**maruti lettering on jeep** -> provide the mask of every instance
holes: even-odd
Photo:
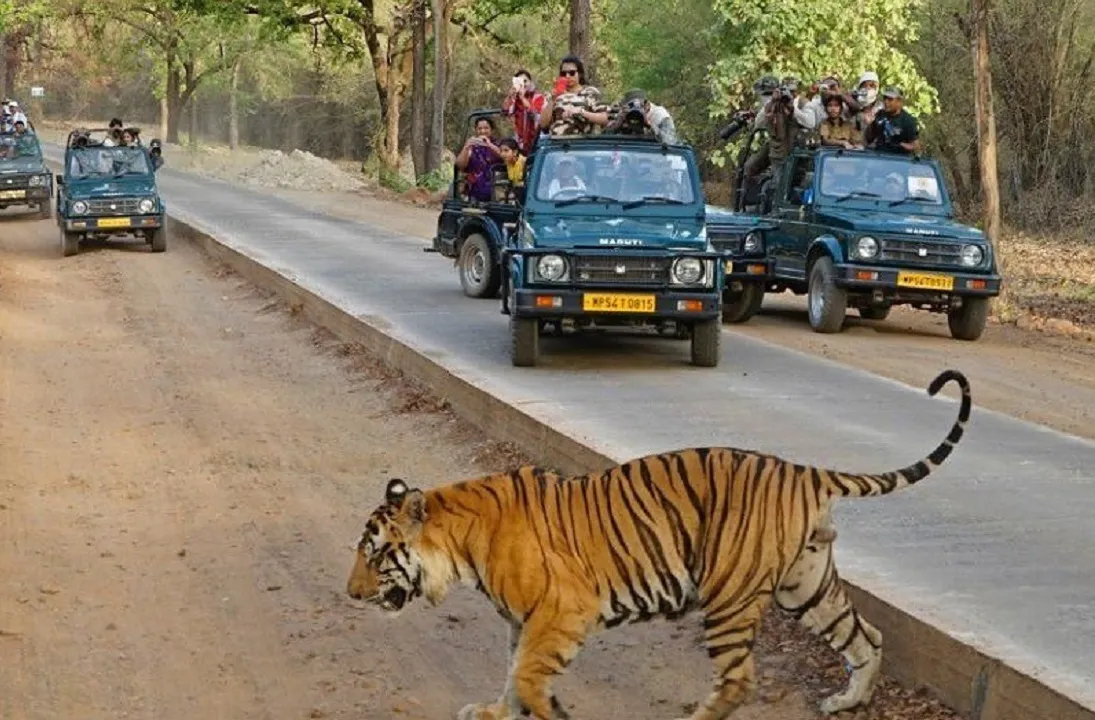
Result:
[[[518,366],[535,366],[540,350],[540,337],[550,328],[556,336],[575,331],[625,328],[691,340],[691,363],[707,368],[719,364],[721,328],[720,320],[724,257],[707,241],[704,200],[693,149],[687,146],[666,146],[645,137],[601,135],[542,138],[527,170],[527,190],[515,234],[507,237],[503,281],[503,312],[510,315],[512,362]]]
[[[93,239],[112,239],[118,237],[136,237],[144,240],[153,252],[165,252],[167,243],[166,207],[158,191],[155,175],[162,163],[162,157],[151,153],[144,145],[118,146],[106,143],[107,129],[71,131],[66,144],[63,173],[57,176],[57,217],[63,256],[77,254],[81,242]],[[151,145],[158,148],[159,143],[154,140]]]

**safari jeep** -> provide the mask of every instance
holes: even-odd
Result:
[[[143,238],[155,253],[166,251],[167,233],[165,222],[165,206],[158,192],[155,175],[158,166],[146,146],[115,147],[102,145],[108,129],[70,132],[66,145],[63,172],[57,176],[57,215],[63,256],[77,254],[81,240],[132,236]]]
[[[990,299],[999,294],[1001,283],[990,241],[981,231],[956,222],[942,172],[936,160],[873,151],[799,147],[789,156],[762,195],[761,213],[775,228],[762,232],[766,253],[774,262],[768,291],[807,294],[809,324],[818,333],[836,333],[842,329],[847,309],[853,306],[864,319],[884,320],[894,305],[907,305],[947,315],[952,338],[978,340],[986,325]]]
[[[709,204],[706,209],[706,226],[708,239],[714,249],[724,254],[725,286],[723,293],[722,318],[724,322],[737,324],[746,322],[760,310],[774,263],[772,258],[767,257],[763,240],[764,230],[775,227],[761,221],[756,217]]]
[[[14,205],[35,209],[38,218],[47,219],[52,215],[52,193],[53,176],[45,164],[37,136],[31,130],[19,135],[12,133],[0,133],[0,210]]]
[[[597,135],[542,138],[529,163],[525,198],[516,233],[510,236],[504,251],[503,313],[510,315],[512,361],[517,367],[537,364],[540,335],[549,324],[556,332],[613,327],[641,328],[691,340],[691,363],[704,367],[717,367],[720,355],[723,255],[713,249],[706,237],[704,200],[693,149],[686,146],[664,146],[650,137]]]

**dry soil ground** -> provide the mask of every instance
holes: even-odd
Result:
[[[342,591],[365,513],[377,502],[387,477],[399,476],[429,485],[517,462],[512,452],[481,442],[436,401],[305,323],[183,242],[155,256],[142,246],[84,249],[78,257],[61,259],[52,221],[0,218],[0,718],[8,720],[404,718],[449,719],[462,704],[496,697],[503,678],[504,627],[487,603],[469,591],[457,591],[440,609],[414,608],[393,622],[348,599]],[[695,642],[699,625],[693,619],[615,631],[590,644],[558,687],[577,718],[612,720],[677,717],[705,692],[709,666]],[[806,720],[819,697],[842,680],[836,659],[780,620],[771,619],[762,637],[763,698],[739,714],[739,720]],[[937,705],[886,682],[874,707],[856,718],[933,720],[956,717]]]

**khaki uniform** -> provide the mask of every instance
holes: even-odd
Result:
[[[856,128],[854,121],[846,120],[839,118],[835,121],[827,118],[821,125],[819,129],[822,144],[843,146],[841,141],[846,141],[856,146],[863,147],[863,134]]]

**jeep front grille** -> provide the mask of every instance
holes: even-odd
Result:
[[[0,176],[0,190],[24,189],[29,187],[30,175],[12,175],[10,176]]]
[[[88,214],[95,216],[128,215],[139,214],[139,199],[135,198],[113,198],[109,199],[98,199],[88,201],[89,209]]]
[[[942,242],[935,240],[880,238],[881,246],[879,260],[907,265],[953,265],[957,266],[961,264],[961,243],[956,241]]]
[[[668,283],[668,274],[669,260],[663,257],[655,257],[639,255],[573,255],[574,269],[572,278],[577,282],[654,285]]]

